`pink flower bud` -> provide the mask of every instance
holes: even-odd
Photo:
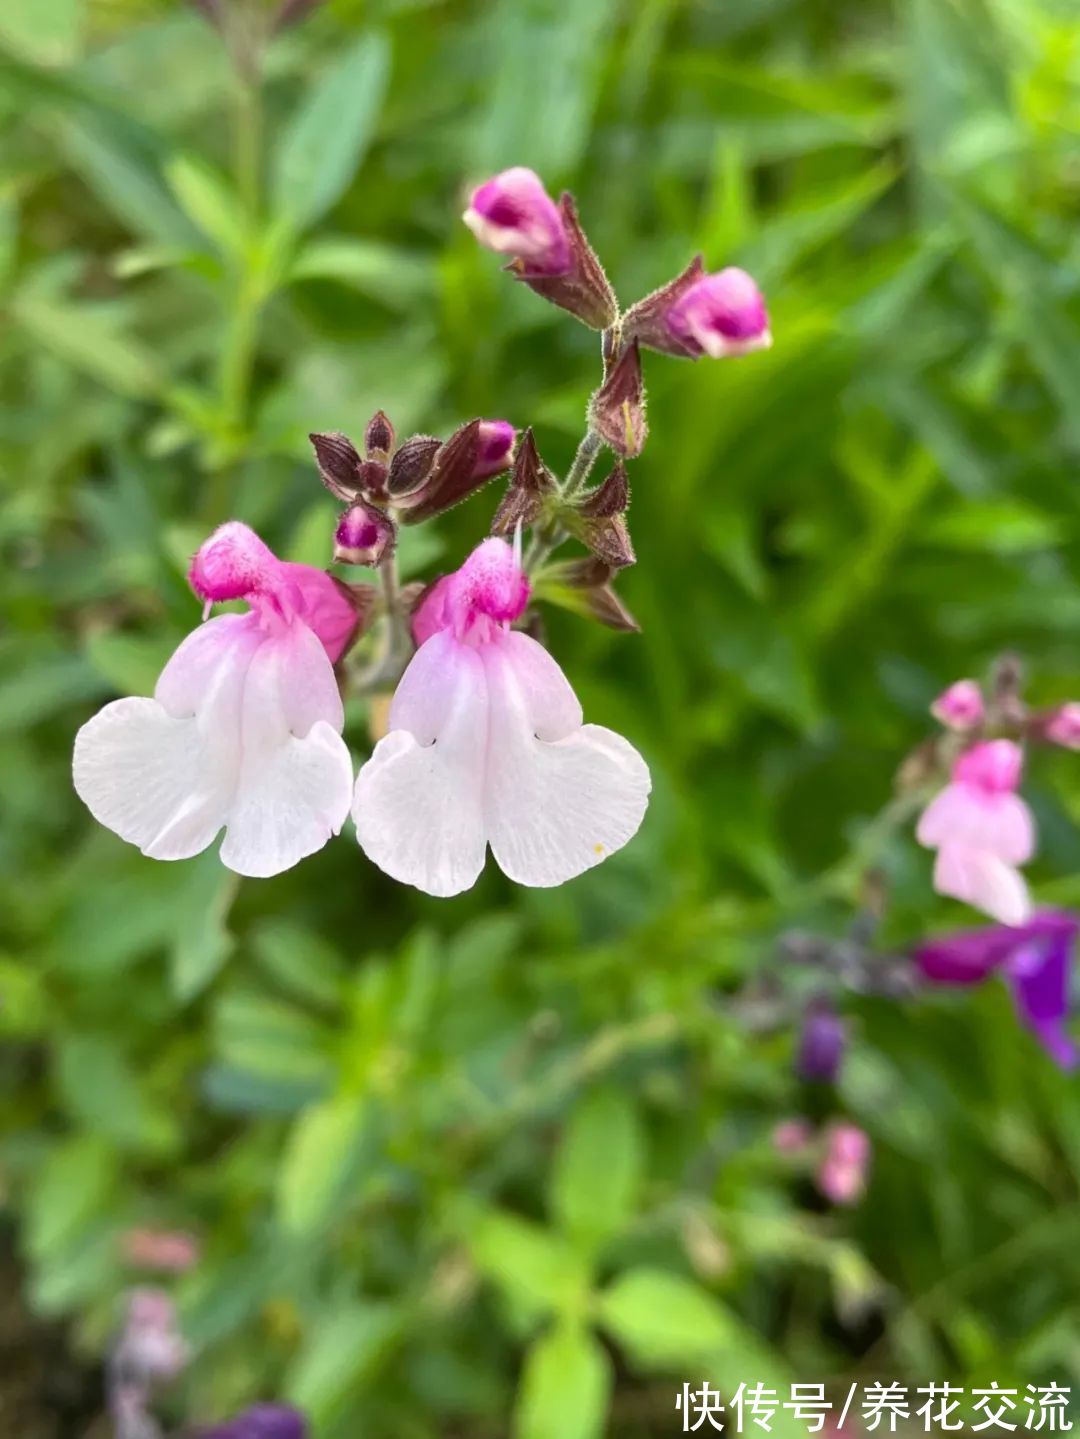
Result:
[[[1072,750],[1080,750],[1080,703],[1067,701],[1047,716],[1042,733],[1044,738],[1050,742]]]
[[[760,291],[751,276],[739,268],[729,267],[715,274],[707,274],[687,289],[667,310],[664,319],[667,330],[691,357],[697,358],[704,354],[717,358],[738,355],[769,347],[772,342],[766,305]]]
[[[1017,790],[1022,772],[1023,755],[1019,746],[1011,740],[998,739],[977,743],[963,753],[956,762],[951,776],[954,783],[971,786],[989,794],[1011,793]]]
[[[548,194],[538,176],[530,169],[521,166],[505,170],[477,188],[462,218],[482,244],[493,251],[519,259],[531,273],[553,276],[565,274],[571,266],[571,247],[560,210]]]
[[[985,706],[979,685],[971,679],[964,679],[956,682],[944,691],[931,705],[930,711],[934,718],[950,729],[961,732],[970,731],[981,727],[985,716]]]
[[[780,1154],[796,1154],[805,1149],[812,1139],[813,1129],[807,1120],[794,1118],[781,1121],[774,1128],[771,1136],[773,1148]]]
[[[395,528],[391,519],[380,508],[360,500],[342,514],[335,532],[334,545],[334,561],[371,566],[376,566],[395,539]]]
[[[127,1231],[123,1238],[123,1250],[126,1261],[132,1266],[174,1273],[183,1273],[191,1269],[198,1262],[200,1251],[198,1240],[190,1234],[180,1231],[165,1231],[146,1228],[136,1228]]]
[[[473,478],[486,478],[505,471],[509,466],[514,445],[516,432],[513,425],[504,420],[483,420],[479,425],[477,449],[473,469]]]

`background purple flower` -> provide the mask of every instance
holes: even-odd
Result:
[[[307,1439],[308,1431],[304,1417],[296,1410],[288,1406],[272,1404],[264,1404],[252,1407],[241,1415],[225,1424],[199,1433],[196,1439]]]
[[[1031,1031],[1058,1065],[1068,1070],[1077,1066],[1080,1056],[1065,1027],[1069,1011],[1069,983],[1073,945],[1080,928],[1080,919],[1062,910],[1038,912],[1028,924],[1018,927],[994,926],[942,936],[923,943],[914,952],[915,960],[925,979],[933,984],[962,986],[979,983],[998,971],[1008,982],[1021,1024]]]

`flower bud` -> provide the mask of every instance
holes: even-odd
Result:
[[[394,542],[397,533],[393,522],[384,511],[365,501],[359,500],[341,515],[334,537],[334,561],[358,565],[376,566]]]
[[[979,685],[974,680],[964,679],[954,683],[935,700],[929,709],[933,717],[948,728],[960,732],[967,732],[980,728],[985,718],[985,707]]]
[[[476,419],[461,427],[435,452],[430,470],[419,486],[407,492],[393,495],[405,523],[416,523],[442,512],[463,500],[496,474],[507,468],[515,431],[507,422]]]
[[[555,481],[539,457],[532,430],[529,426],[521,434],[514,460],[509,487],[499,504],[491,523],[491,534],[503,536],[511,534],[519,524],[528,526],[535,523],[546,499],[557,491]]]
[[[715,358],[739,355],[770,347],[772,340],[764,299],[754,280],[744,271],[732,266],[712,275],[705,272],[700,257],[696,257],[682,274],[632,308],[624,319],[623,332],[626,339],[638,339],[642,345],[669,354],[696,359],[706,354]]]
[[[314,448],[322,481],[334,496],[340,500],[349,502],[365,489],[362,474],[363,462],[359,453],[349,438],[339,432],[311,433],[309,438]]]
[[[628,477],[621,460],[602,483],[583,498],[565,518],[569,529],[582,540],[597,558],[614,570],[634,565],[636,559],[625,518],[630,496]]]
[[[365,453],[369,459],[386,461],[394,447],[395,432],[393,426],[383,411],[379,409],[368,423],[364,435]]]
[[[530,169],[519,166],[503,171],[474,190],[462,219],[482,244],[495,252],[513,257],[529,274],[559,276],[568,273],[571,262],[570,242],[559,208],[547,193],[539,177]]]
[[[839,1076],[847,1046],[847,1025],[827,1000],[819,999],[809,1004],[804,1015],[798,1051],[795,1061],[795,1071],[799,1077],[809,1082],[834,1084]]]
[[[638,341],[634,340],[629,343],[593,396],[590,405],[590,418],[592,427],[616,453],[625,458],[637,457],[643,448],[647,432],[644,389]]]
[[[611,582],[615,569],[593,555],[581,559],[556,563],[545,568],[543,578],[536,586],[537,597],[547,599],[575,612],[597,620],[609,628],[622,632],[640,632],[641,627],[612,587]]]
[[[521,166],[500,173],[474,191],[463,219],[484,246],[513,258],[508,269],[537,293],[598,330],[610,327],[618,317],[618,304],[607,278],[579,223],[572,196],[564,192],[556,206],[535,172]]]
[[[390,463],[387,484],[388,493],[395,500],[419,489],[432,470],[441,442],[433,436],[415,435],[404,441],[395,453]]]
[[[474,466],[474,478],[485,478],[504,472],[510,465],[516,432],[513,426],[506,420],[480,421],[477,437],[477,448]]]
[[[1038,736],[1048,742],[1073,750],[1080,750],[1080,702],[1067,702],[1041,716],[1036,717],[1037,732]]]

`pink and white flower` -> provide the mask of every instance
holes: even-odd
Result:
[[[193,588],[207,603],[244,598],[250,610],[207,620],[181,644],[160,675],[153,698],[126,698],[111,702],[78,731],[74,755],[74,786],[97,820],[150,857],[169,861],[191,857],[207,848],[224,826],[221,862],[239,874],[258,878],[277,874],[323,846],[340,829],[348,813],[352,787],[352,762],[342,737],[343,709],[333,668],[356,628],[356,609],[329,575],[311,567],[281,562],[247,526],[233,521],[218,529],[196,554],[189,576]]]
[[[772,339],[765,301],[755,281],[746,271],[736,267],[729,267],[714,274],[707,274],[688,287],[666,310],[664,322],[669,333],[682,347],[684,352],[695,358],[705,355],[716,358],[740,355],[771,347]]]
[[[624,738],[603,727],[583,724],[582,709],[556,662],[533,638],[509,628],[528,603],[529,587],[515,552],[503,539],[484,540],[460,570],[436,583],[413,621],[419,649],[402,678],[390,710],[389,729],[358,776],[353,812],[359,841],[367,856],[389,875],[435,896],[449,896],[471,888],[483,868],[488,845],[502,871],[519,884],[537,887],[557,886],[595,865],[626,844],[638,830],[647,805],[651,778],[642,757]]]
[[[567,273],[572,263],[571,244],[561,212],[534,171],[526,167],[518,166],[503,171],[474,190],[462,218],[481,244],[494,251],[520,260],[528,273],[555,276]]]
[[[937,850],[933,884],[937,891],[973,905],[1003,924],[1017,926],[1030,920],[1031,904],[1025,881],[1017,868],[1033,857],[1036,835],[1030,809],[1017,793],[1024,758],[1018,745],[1004,738],[976,743],[957,759],[950,783],[933,799],[920,818],[916,833],[919,843]]]

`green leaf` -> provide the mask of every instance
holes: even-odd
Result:
[[[314,240],[303,247],[296,257],[288,275],[289,282],[312,280],[334,280],[357,290],[393,310],[408,314],[433,301],[437,292],[438,276],[435,258],[376,241],[333,236]]]
[[[643,1146],[634,1105],[623,1091],[610,1088],[597,1090],[581,1100],[574,1111],[564,1133],[553,1171],[551,1203],[554,1216],[571,1237],[591,1249],[617,1234],[633,1216],[642,1177]]]
[[[207,851],[192,861],[188,869],[187,881],[178,897],[179,924],[171,956],[171,976],[174,995],[182,1002],[188,1002],[203,990],[218,973],[235,945],[226,923],[230,908],[239,890],[240,878],[221,864],[214,845]]]
[[[389,74],[390,48],[386,36],[372,30],[361,36],[320,78],[292,118],[279,144],[272,182],[273,203],[277,213],[297,231],[307,229],[336,203],[350,184],[365,155],[375,128]]]
[[[160,176],[152,141],[137,129],[127,127],[108,116],[82,110],[63,127],[62,141],[73,168],[112,214],[118,217],[131,232],[168,249],[185,253],[198,243],[199,233],[175,204]]]
[[[603,75],[607,36],[618,12],[615,0],[579,0],[571,7],[558,0],[500,0],[487,11],[487,47],[497,60],[488,70],[486,107],[478,120],[472,166],[481,175],[512,165],[527,165],[546,175],[565,173],[578,163],[588,144],[591,117]]]
[[[712,1360],[741,1341],[741,1325],[727,1309],[692,1281],[670,1272],[643,1268],[625,1272],[599,1297],[598,1310],[600,1320],[618,1342],[645,1366],[662,1368]]]
[[[272,980],[298,998],[320,1005],[335,1005],[340,1001],[345,977],[341,956],[332,945],[309,929],[288,920],[268,919],[257,926],[249,939],[254,956]]]
[[[579,1259],[561,1237],[514,1215],[492,1210],[484,1213],[470,1224],[465,1237],[477,1266],[530,1313],[572,1309],[584,1293],[588,1276]]]
[[[290,1133],[277,1177],[277,1214],[282,1227],[297,1236],[320,1230],[332,1216],[354,1172],[365,1134],[366,1106],[362,1098],[351,1095],[337,1096],[304,1112],[296,1121]]]
[[[21,730],[101,694],[106,690],[101,678],[82,656],[44,652],[35,657],[32,652],[19,667],[0,676],[0,732]]]
[[[36,1173],[29,1199],[28,1243],[31,1253],[40,1260],[65,1247],[99,1214],[105,1210],[118,1176],[116,1153],[112,1146],[100,1136],[80,1135],[54,1147]]]
[[[151,1113],[144,1102],[136,1072],[111,1036],[82,1033],[65,1037],[58,1046],[56,1054],[58,1087],[70,1114],[88,1127],[98,1131],[123,1149],[142,1150],[159,1149],[166,1134],[157,1116]]]
[[[95,671],[120,693],[132,695],[151,695],[161,671],[179,642],[176,635],[137,635],[116,631],[100,630],[91,634],[86,641],[86,656]]]
[[[603,1347],[587,1329],[573,1324],[554,1328],[535,1341],[526,1357],[514,1418],[514,1439],[598,1439],[603,1434],[613,1378],[610,1359]]]
[[[165,179],[185,213],[225,256],[234,258],[240,254],[244,246],[245,226],[238,198],[222,176],[199,156],[183,154],[170,158],[165,167]]]
[[[130,397],[144,397],[152,394],[160,387],[161,379],[159,367],[153,355],[132,338],[122,334],[110,315],[94,306],[86,304],[64,304],[24,291],[13,299],[12,312],[17,321],[38,344],[78,370],[108,387]]]
[[[44,66],[69,63],[76,58],[83,24],[83,0],[32,0],[31,4],[7,4],[0,9],[0,41]]]
[[[365,1390],[389,1357],[401,1334],[403,1320],[400,1311],[388,1303],[357,1303],[338,1310],[317,1320],[309,1332],[303,1349],[286,1377],[285,1390],[287,1398],[305,1414],[316,1433],[326,1432],[339,1417],[350,1400]]]

